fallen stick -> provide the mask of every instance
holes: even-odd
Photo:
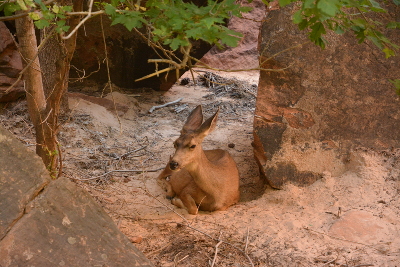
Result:
[[[217,245],[215,247],[215,252],[214,257],[212,262],[211,267],[215,267],[214,266],[216,262],[218,250],[219,244],[220,246],[223,242],[224,241],[219,241]]]
[[[117,172],[133,172],[140,173],[151,172],[155,172],[165,168],[166,167],[160,167],[160,168],[148,170],[135,169],[127,170],[112,170],[105,173],[101,175],[93,177],[87,178],[81,178],[71,177],[71,179],[76,180],[82,181],[86,181],[100,178],[112,173]]]
[[[162,108],[172,104],[174,104],[179,102],[184,99],[182,98],[180,98],[171,102],[166,103],[162,105],[157,106],[153,106],[152,109],[151,107],[148,113],[151,113],[156,109]]]

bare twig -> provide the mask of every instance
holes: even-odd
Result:
[[[147,145],[140,148],[130,151],[116,158],[118,160],[122,159],[131,154],[142,150],[146,148],[147,146]]]
[[[135,80],[135,82],[136,82],[146,79],[150,78],[154,76],[157,76],[162,73],[170,71],[176,69],[173,67],[169,67],[162,70],[158,71],[157,71],[151,74],[145,76],[141,78]]]
[[[249,238],[249,227],[247,227],[247,231],[246,240],[244,252],[247,253],[247,250]]]
[[[98,62],[98,66],[97,70],[95,70],[91,72],[87,75],[86,76],[86,71],[84,69],[82,70],[79,69],[73,65],[71,65],[76,71],[78,74],[79,78],[69,78],[70,83],[75,83],[77,81],[82,81],[84,79],[88,78],[92,75],[100,71],[101,67],[101,64],[99,59],[97,57]],[[79,73],[83,73],[83,75],[81,77]]]
[[[166,166],[155,169],[147,170],[134,169],[128,170],[112,170],[105,173],[101,175],[93,177],[87,178],[82,178],[84,179],[79,178],[71,177],[71,179],[82,181],[85,181],[97,179],[105,176],[111,173],[118,172],[133,172],[138,173],[155,172],[161,170],[165,168],[165,167]]]
[[[87,13],[86,17],[84,17],[74,29],[66,36],[63,36],[62,34],[61,38],[65,40],[71,38],[76,32],[88,19],[92,17],[93,13],[92,14],[92,9],[94,0],[90,0],[88,9],[88,13]]]
[[[214,266],[216,261],[218,252],[218,248],[223,242],[224,241],[219,241],[215,247],[215,252],[213,260],[211,266],[212,267]]]
[[[102,16],[100,20],[101,24],[102,34],[103,42],[104,46],[105,58],[107,73],[107,79],[108,77],[107,85],[109,86],[110,90],[110,92],[113,103],[115,113],[120,127],[120,132],[122,132],[122,123],[118,114],[116,104],[113,93],[112,85],[111,81],[111,77],[110,73],[108,55],[107,50],[107,46],[104,32],[103,21]],[[90,1],[93,2],[93,0]]]
[[[150,109],[148,113],[151,113],[156,109],[162,108],[167,106],[173,104],[180,102],[182,99],[183,101],[183,98],[179,98],[179,99],[166,103],[162,105],[154,106],[151,108]]]

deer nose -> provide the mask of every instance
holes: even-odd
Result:
[[[170,169],[173,170],[177,169],[179,164],[177,163],[179,162],[172,161],[168,164],[170,165]]]

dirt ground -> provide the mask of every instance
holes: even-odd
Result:
[[[59,139],[63,149],[63,174],[88,191],[106,210],[124,234],[157,266],[369,266],[400,266],[400,151],[375,152],[362,151],[359,166],[337,178],[326,172],[322,179],[305,188],[289,185],[282,190],[272,190],[260,180],[252,149],[252,123],[255,106],[255,87],[258,77],[258,73],[222,74],[239,79],[238,83],[245,85],[234,91],[227,86],[212,89],[201,86],[177,85],[167,92],[157,92],[147,89],[127,93],[117,88],[106,97],[126,108],[120,108],[116,114],[113,108],[91,102],[75,96],[69,99],[72,111],[63,124]],[[216,130],[207,137],[203,144],[205,149],[223,148],[229,151],[237,163],[241,178],[241,202],[225,211],[213,212],[201,212],[195,216],[173,206],[165,197],[165,192],[157,182],[156,178],[174,151],[173,144],[189,112],[201,103],[206,117],[211,116],[220,106],[221,112]],[[0,123],[12,132],[23,142],[34,149],[33,132],[26,113],[26,103],[22,101],[5,107],[0,114]],[[183,97],[179,103],[148,112],[154,106],[173,101]],[[97,94],[93,88],[83,88],[83,92]]]

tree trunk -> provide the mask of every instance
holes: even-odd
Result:
[[[57,140],[57,134],[59,130],[58,118],[60,113],[60,107],[62,99],[67,90],[70,64],[75,48],[76,42],[76,34],[64,41],[59,35],[54,35],[53,45],[49,46],[55,48],[58,52],[55,60],[45,63],[46,70],[52,74],[48,77],[45,72],[43,78],[39,61],[38,54],[38,49],[33,21],[27,16],[16,20],[16,27],[19,44],[19,48],[25,65],[31,64],[24,74],[24,78],[26,83],[28,110],[36,132],[36,153],[41,157],[51,176],[55,178],[61,162],[57,162],[58,156],[60,152]],[[74,17],[69,20],[70,30],[74,29],[79,22],[79,17]],[[74,11],[82,11],[83,4],[83,0],[74,1]],[[45,56],[51,56],[51,50],[50,53],[44,53]],[[45,86],[42,78],[46,79]]]
[[[55,139],[55,134],[48,122],[48,118],[53,112],[52,110],[48,111],[45,98],[41,73],[41,69],[38,57],[38,51],[36,38],[33,21],[29,16],[25,16],[16,20],[16,28],[20,52],[22,56],[24,66],[30,64],[30,66],[24,73],[25,87],[27,98],[28,108],[29,114],[34,126],[36,133],[36,153],[41,157],[47,168],[52,171],[55,153],[57,150]]]

